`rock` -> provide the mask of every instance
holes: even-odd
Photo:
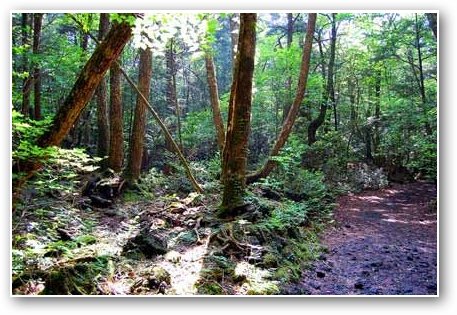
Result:
[[[63,241],[69,241],[73,240],[73,237],[70,232],[62,228],[57,228],[56,231],[59,236],[59,238]]]
[[[113,202],[111,200],[105,199],[101,197],[93,195],[89,197],[91,201],[91,205],[95,207],[102,208],[106,208],[112,206]]]
[[[151,232],[147,232],[143,230],[138,235],[131,239],[124,245],[123,252],[135,251],[139,251],[144,254],[145,258],[151,258],[157,255],[162,255],[167,253],[167,243],[165,239],[159,235],[155,234]]]
[[[364,284],[361,282],[359,281],[354,284],[354,288],[360,290],[364,288]]]

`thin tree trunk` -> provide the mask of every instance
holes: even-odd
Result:
[[[301,66],[295,98],[287,117],[282,127],[282,129],[270,153],[268,160],[261,169],[257,172],[248,176],[247,181],[249,183],[256,181],[269,175],[274,168],[278,164],[274,161],[274,157],[278,155],[280,151],[286,142],[291,132],[297,116],[301,104],[303,100],[306,89],[312,48],[313,35],[314,33],[317,13],[310,13],[308,19],[308,24],[302,56]]]
[[[419,80],[419,85],[420,93],[422,104],[421,108],[425,118],[427,117],[427,100],[426,96],[424,78],[423,69],[423,65],[422,52],[420,42],[420,28],[418,20],[418,16],[416,12],[415,17],[415,25],[416,43],[416,47],[418,55]],[[431,135],[432,131],[429,123],[425,120],[425,130],[427,135]]]
[[[331,34],[330,53],[329,62],[327,70],[327,81],[324,94],[323,100],[321,104],[319,113],[318,117],[311,122],[308,128],[308,144],[311,145],[316,141],[316,133],[319,127],[324,123],[326,115],[327,107],[329,106],[328,102],[330,101],[333,105],[335,102],[335,98],[333,82],[334,70],[335,53],[336,43],[336,27],[335,18],[336,14],[333,14],[332,19],[332,29]],[[320,50],[321,58],[323,58],[322,46],[320,45]]]
[[[29,75],[23,79],[22,94],[22,106],[21,111],[24,116],[27,117],[29,116],[30,108],[30,95],[32,83],[32,77],[29,73]],[[33,14],[26,13],[22,13],[21,28],[22,42],[22,46],[26,47],[30,45],[30,33],[32,21],[31,16]],[[22,65],[22,72],[24,73],[29,72],[29,63],[28,59],[29,59],[28,53],[29,49],[24,49]]]
[[[252,81],[254,69],[255,57],[256,35],[256,25],[257,15],[252,13],[242,13],[240,16],[240,27],[237,54],[230,98],[229,109],[229,122],[227,128],[226,140],[223,152],[223,158],[222,181],[224,187],[223,192],[222,209],[221,216],[232,215],[239,209],[245,205],[244,196],[245,198],[247,156],[248,140],[250,129],[251,101],[252,93]]]
[[[286,101],[284,105],[283,112],[282,122],[284,122],[287,116],[291,106],[292,102],[292,76],[289,74],[286,81],[286,91],[287,95],[286,97]],[[293,31],[294,25],[293,14],[291,13],[287,13],[287,49],[289,50],[293,41]],[[290,69],[287,70],[290,71]]]
[[[115,63],[111,66],[110,73],[110,109],[109,113],[110,121],[110,138],[109,161],[109,167],[116,172],[120,172],[122,168],[124,156],[123,141],[124,143],[123,126],[123,114],[122,105],[121,82],[121,72],[117,63]]]
[[[34,76],[34,118],[37,120],[41,120],[41,76],[40,69],[39,65],[35,64],[34,69],[33,78]],[[36,57],[40,51],[40,47],[41,31],[42,25],[43,13],[33,13],[34,21],[33,44],[33,53]]]
[[[208,51],[205,55],[205,59],[207,74],[207,78],[210,95],[211,104],[213,116],[213,120],[215,127],[216,131],[216,135],[218,146],[221,153],[223,150],[225,139],[225,130],[220,108],[218,90],[216,74],[215,70],[214,61],[212,56]]]
[[[141,170],[144,141],[146,126],[146,102],[138,95],[136,104],[129,153],[127,168],[124,174],[125,178],[130,182],[134,182],[138,180],[140,176]],[[144,98],[149,99],[150,91],[150,85],[152,74],[152,51],[148,48],[146,49],[142,49],[140,53],[138,88]]]
[[[109,129],[107,113],[107,88],[106,79],[102,78],[96,92],[97,100],[97,124],[98,128],[97,139],[97,156],[102,157],[108,156],[109,150]],[[100,13],[99,34],[99,41],[103,40],[107,33],[109,28],[109,13]],[[108,162],[102,163],[102,167],[108,167]]]

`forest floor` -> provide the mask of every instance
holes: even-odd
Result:
[[[218,220],[215,215],[218,202],[217,195],[166,195],[147,201],[120,201],[107,208],[90,207],[89,200],[78,195],[67,194],[57,198],[45,197],[28,202],[13,217],[13,294],[33,295],[37,294],[56,295],[82,294],[117,295],[271,294],[298,295],[406,295],[432,295],[437,293],[437,240],[436,185],[419,182],[402,185],[394,185],[385,189],[340,197],[334,214],[335,224],[327,227],[321,238],[322,246],[313,232],[306,233],[306,227],[293,239],[286,241],[290,230],[276,237],[263,228],[262,219],[252,221],[254,216],[261,215],[258,208],[246,217],[231,221]],[[314,261],[302,274],[301,280],[297,283],[285,279],[293,273],[300,278],[300,266],[287,260],[303,255],[303,262]],[[280,209],[281,203],[271,200],[268,207]],[[290,258],[279,260],[279,254]]]
[[[335,214],[337,225],[323,234],[322,243],[328,247],[328,253],[321,255],[320,259],[314,262],[310,268],[303,272],[301,281],[297,284],[291,284],[283,290],[283,294],[336,295],[437,295],[437,222],[436,205],[431,201],[436,199],[436,185],[418,182],[403,185],[397,185],[378,191],[367,191],[359,194],[340,197]]]

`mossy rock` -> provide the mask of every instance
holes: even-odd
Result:
[[[147,258],[151,258],[158,255],[162,255],[167,253],[167,241],[162,237],[146,230],[142,230],[138,235],[131,239],[124,245],[123,252],[128,254],[132,252],[140,252]]]

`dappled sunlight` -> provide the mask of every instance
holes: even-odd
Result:
[[[170,274],[171,280],[171,287],[168,294],[185,295],[193,295],[198,293],[195,285],[200,278],[200,273],[203,267],[204,258],[207,253],[208,243],[205,238],[204,244],[188,248],[182,253],[181,253],[179,261],[174,262],[166,260],[161,261],[158,265],[164,268]]]

